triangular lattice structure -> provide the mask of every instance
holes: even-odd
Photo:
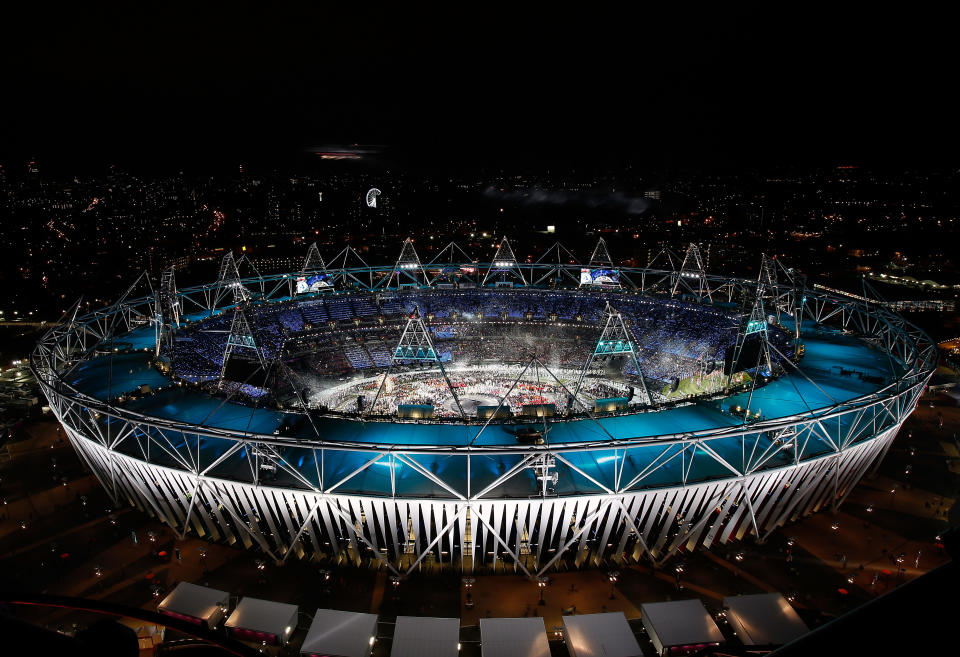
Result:
[[[249,293],[242,284],[237,263],[232,252],[228,252],[222,259],[217,281],[216,306],[226,296],[232,294],[233,304],[237,304],[247,301],[250,297]]]
[[[472,266],[473,258],[454,242],[452,241],[439,252],[427,263],[426,267],[433,276],[427,283],[432,286],[439,282],[451,284],[457,282],[462,278],[472,279],[475,273],[476,268]],[[462,265],[466,263],[472,263],[466,267]]]
[[[712,301],[703,261],[698,245],[690,243],[687,250],[680,270],[675,279],[671,294],[675,296],[680,290],[680,293],[687,292],[695,296],[701,301],[705,298]]]
[[[221,387],[224,381],[229,361],[234,352],[238,349],[242,350],[245,354],[255,357],[263,370],[267,371],[267,361],[256,337],[253,327],[247,315],[247,304],[239,304],[234,310],[230,331],[227,338],[219,381]]]
[[[393,362],[402,361],[422,361],[439,362],[439,358],[432,343],[429,333],[420,314],[418,307],[408,320],[397,346],[394,350],[392,358]]]
[[[672,290],[677,277],[681,261],[680,257],[671,250],[668,246],[664,246],[658,253],[649,260],[647,267],[641,274],[640,289],[646,292]]]
[[[534,262],[531,268],[531,277],[532,285],[539,285],[552,276],[554,287],[564,276],[574,283],[579,283],[579,279],[569,272],[568,266],[578,262],[573,253],[558,241],[553,244],[549,249]]]
[[[609,268],[613,266],[613,261],[611,257],[605,240],[601,237],[598,242],[589,261],[589,265],[591,268],[596,267]]]
[[[588,270],[581,270],[580,285],[592,286],[608,288],[620,288],[619,272],[613,269],[613,262],[605,241],[601,236],[589,261]]]
[[[595,360],[599,358],[621,355],[627,356],[629,361],[634,367],[645,398],[645,403],[649,405],[653,401],[648,389],[641,367],[637,358],[637,344],[634,338],[626,326],[620,313],[613,309],[608,302],[605,312],[604,327],[593,352],[589,356],[581,372],[574,394],[575,402],[580,403],[579,395],[585,378]]]
[[[326,266],[319,252],[316,241],[309,246],[307,255],[300,273],[303,275],[321,273],[326,273]]]
[[[768,374],[772,374],[772,365],[767,327],[767,320],[763,298],[764,286],[759,283],[751,300],[746,290],[744,312],[741,313],[741,319],[736,342],[731,360],[727,386],[729,389],[732,376],[739,371],[746,370],[758,370],[765,369]],[[748,339],[751,335],[756,335],[759,342],[757,350],[757,356],[749,362],[743,362],[744,348]],[[746,306],[749,302],[749,311],[746,313]],[[755,371],[754,380],[754,386],[757,378]]]
[[[781,292],[777,277],[777,264],[775,260],[764,253],[762,256],[761,266],[758,281],[759,285],[763,287],[763,297],[769,301],[775,314],[778,323],[780,322],[781,304]]]
[[[418,286],[425,285],[428,280],[414,246],[412,238],[408,238],[404,241],[400,255],[387,282],[387,287],[393,286],[395,277],[397,286]]]
[[[435,363],[439,368],[450,391],[461,415],[465,417],[459,398],[449,378],[431,339],[418,306],[415,306],[414,311],[410,316],[392,355],[391,364],[383,378],[373,401],[368,408],[373,409],[381,395],[390,372],[395,365],[416,362],[421,362]]]
[[[162,346],[169,350],[172,346],[174,331],[180,326],[180,305],[176,288],[174,267],[170,266],[161,273],[161,284],[157,294],[157,304],[159,311],[159,328],[156,346],[156,354],[159,355]]]
[[[329,275],[316,243],[314,242],[310,246],[297,280],[295,290],[297,294],[316,292],[327,292],[335,290],[333,277]]]
[[[491,280],[499,276],[501,280],[505,281],[508,276],[519,279],[522,284],[526,286],[526,280],[522,272],[507,238],[504,237],[499,246],[488,270],[485,276],[482,284],[485,285]]]

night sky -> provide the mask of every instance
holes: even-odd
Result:
[[[951,23],[944,15],[880,14],[877,9],[772,13],[724,7],[707,12],[576,13],[558,11],[524,15],[488,4],[457,14],[388,12],[364,5],[351,15],[318,8],[247,13],[230,4],[150,10],[135,3],[119,9],[41,6],[0,17],[4,73],[0,118],[0,164],[31,157],[66,163],[227,161],[284,158],[326,144],[388,144],[408,157],[440,161],[588,160],[616,158],[685,164],[761,161],[835,163],[851,161],[953,162],[959,141],[953,102],[956,62]]]

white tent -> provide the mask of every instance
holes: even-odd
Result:
[[[172,617],[199,625],[205,624],[208,628],[213,628],[221,621],[225,614],[229,601],[229,593],[222,591],[186,582],[180,582],[164,599],[158,606],[158,612]]]
[[[694,599],[645,604],[641,605],[642,622],[658,654],[663,654],[667,648],[686,646],[691,647],[717,645],[724,642],[724,638],[716,624],[700,600]]]
[[[784,645],[808,632],[808,628],[787,600],[779,593],[769,593],[728,597],[723,599],[723,604],[726,609],[727,619],[741,641],[745,646],[762,645]]]
[[[480,627],[482,650],[482,657],[550,657],[550,651],[543,619],[539,617],[530,618],[480,618]]]
[[[233,638],[259,643],[265,641],[270,645],[286,643],[297,624],[298,607],[294,605],[248,597],[243,597],[225,624]]]
[[[391,657],[456,657],[458,653],[460,622],[458,618],[443,618],[398,616],[392,643]]]
[[[642,657],[643,654],[623,612],[621,612],[563,616],[566,644],[571,657]]]
[[[372,651],[373,639],[376,635],[377,616],[373,614],[325,609],[318,609],[314,616],[306,637],[300,651],[302,655],[335,655],[339,657],[369,657]]]

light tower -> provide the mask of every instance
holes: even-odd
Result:
[[[451,393],[461,416],[466,416],[455,390],[433,344],[418,305],[414,307],[414,311],[409,317],[397,345],[393,351],[390,364],[381,382],[373,402],[369,405],[369,410],[373,409],[384,389],[387,379],[395,365],[413,362],[433,363],[438,366]]]
[[[596,285],[606,287],[620,287],[619,277],[611,275],[605,280],[599,281],[594,276],[594,272],[598,269],[612,270],[614,265],[605,240],[601,237],[596,245],[588,265],[590,273],[588,277],[581,274],[580,285]]]
[[[598,358],[619,355],[627,356],[634,366],[645,397],[645,403],[650,404],[653,400],[648,390],[643,372],[636,355],[637,344],[625,325],[621,314],[612,308],[608,302],[606,307],[604,327],[595,348],[588,358],[581,372],[574,393],[574,403],[580,403],[579,394],[584,380],[593,362]]]
[[[712,302],[711,294],[707,280],[703,260],[698,245],[691,242],[688,247],[681,268],[674,281],[671,296],[675,296],[681,287],[701,301],[705,298]]]
[[[251,297],[241,281],[237,263],[232,252],[228,252],[222,259],[218,276],[215,294],[210,310],[212,316],[216,308],[225,297],[232,294],[233,304],[239,304],[246,301]]]
[[[747,364],[749,369],[754,369],[754,383],[757,375],[756,370],[765,365],[768,372],[772,372],[772,364],[770,353],[769,337],[767,331],[767,321],[763,299],[764,291],[763,281],[759,279],[751,300],[748,290],[744,290],[744,311],[749,303],[749,312],[741,312],[741,320],[727,378],[726,390],[729,391],[733,375],[737,371],[746,341],[752,335],[758,335],[759,342],[756,362],[752,364]]]
[[[410,286],[418,286],[426,284],[428,280],[411,238],[408,238],[404,241],[400,255],[387,281],[388,288],[392,285],[395,277],[397,287]]]
[[[222,388],[224,382],[229,360],[236,349],[241,349],[255,356],[264,372],[268,369],[266,358],[257,340],[247,313],[249,302],[242,302],[235,307],[230,330],[226,343],[220,375],[218,381],[218,388]]]
[[[489,279],[497,275],[501,275],[505,278],[508,275],[519,279],[522,285],[526,285],[526,280],[522,272],[507,238],[504,236],[501,242],[483,280],[482,285],[486,285]]]
[[[173,331],[180,326],[180,306],[176,288],[174,267],[170,266],[162,272],[160,288],[157,293],[157,304],[159,312],[159,331],[155,355],[159,355],[162,346],[171,349],[173,344]]]

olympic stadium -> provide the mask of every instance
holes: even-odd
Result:
[[[744,279],[708,272],[695,243],[681,256],[665,248],[644,268],[618,266],[602,239],[584,262],[558,243],[536,261],[519,262],[505,237],[491,262],[476,262],[453,242],[424,264],[408,239],[394,264],[369,265],[349,246],[326,263],[312,244],[300,272],[260,276],[248,259],[225,255],[216,281],[178,290],[172,267],[156,282],[143,274],[115,304],[83,314],[80,301],[38,343],[30,364],[74,447],[113,499],[156,517],[177,531],[256,550],[279,562],[292,558],[383,568],[398,576],[423,568],[542,575],[551,569],[645,560],[659,566],[676,553],[752,538],[759,541],[800,516],[839,505],[863,475],[878,464],[921,395],[936,365],[936,347],[924,333],[874,300],[806,284],[805,276],[764,255],[756,278]]]

